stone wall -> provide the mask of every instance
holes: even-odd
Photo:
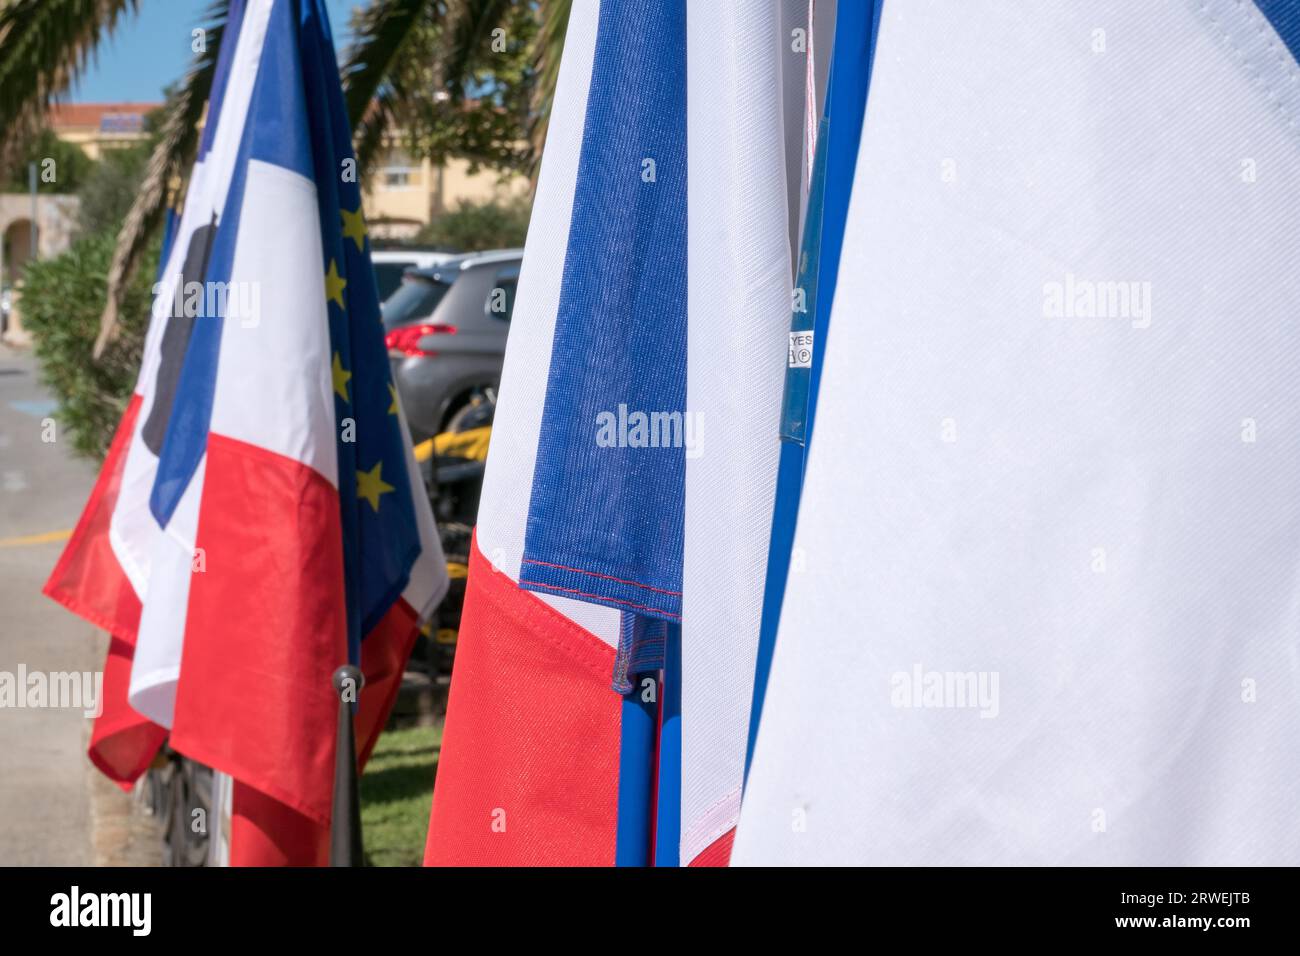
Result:
[[[9,288],[21,277],[22,268],[30,257],[30,231],[32,220],[31,198],[28,194],[0,193],[0,287]],[[58,255],[66,250],[71,241],[76,222],[79,201],[77,197],[65,195],[38,195],[36,209],[38,256],[43,259]],[[3,338],[8,345],[27,345],[29,337],[21,327],[21,288],[11,292],[13,305]]]

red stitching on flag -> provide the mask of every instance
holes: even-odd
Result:
[[[521,578],[519,584],[539,588],[563,592],[604,601],[625,605],[635,609],[648,611],[678,620],[680,615],[660,609],[598,594],[580,591],[575,589],[565,588],[539,582],[526,580]]]
[[[680,597],[681,592],[649,586],[638,582],[577,568],[531,559],[524,558],[523,563],[543,566],[582,574],[633,586],[668,595]]]

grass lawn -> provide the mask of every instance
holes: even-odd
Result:
[[[442,726],[387,730],[379,739],[360,782],[362,828],[367,864],[374,866],[416,866],[421,865],[428,826],[432,793]]]

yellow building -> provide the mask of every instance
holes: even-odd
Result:
[[[371,235],[376,239],[409,240],[434,218],[457,207],[463,201],[481,202],[495,198],[503,199],[527,195],[530,185],[525,176],[505,176],[487,168],[471,174],[469,161],[454,158],[440,165],[411,157],[394,139],[363,185],[364,206]],[[39,195],[35,209],[25,194],[0,194],[0,291],[14,287],[33,252],[41,258],[61,254],[71,241],[79,201],[73,196]],[[48,125],[61,140],[78,145],[92,159],[99,160],[107,150],[129,146],[146,138],[145,116],[163,104],[148,102],[58,104],[49,113]],[[16,296],[12,297],[14,308],[5,337],[9,342],[25,342]]]
[[[408,239],[438,215],[453,210],[463,201],[481,202],[496,198],[512,198],[526,195],[531,187],[526,177],[516,175],[505,177],[493,170],[483,169],[471,174],[469,161],[452,159],[437,167],[427,159],[414,159],[403,149],[393,145],[380,159],[363,187],[363,200],[371,235],[380,239]]]
[[[396,144],[396,136],[362,187],[370,232],[378,239],[408,239],[435,217],[465,201],[481,202],[492,199],[527,195],[530,182],[523,176],[502,177],[498,172],[484,169],[471,174],[469,161],[454,159],[437,166],[426,159],[415,159]],[[144,138],[144,116],[161,103],[90,103],[59,105],[50,114],[50,126],[62,140],[79,145],[94,160],[106,150],[130,144]]]
[[[427,159],[415,159],[398,145],[396,136],[363,185],[364,207],[372,236],[377,239],[408,240],[434,218],[464,202],[525,196],[531,186],[525,176],[504,176],[487,168],[471,174],[469,161],[453,159],[436,166]],[[36,222],[32,223],[31,204],[22,194],[0,195],[0,287],[16,282],[33,250],[42,258],[63,252],[70,240],[78,201],[72,196],[40,196]],[[151,102],[59,104],[52,108],[47,122],[61,140],[80,146],[90,158],[98,160],[108,151],[134,144],[146,138],[145,116],[163,104]]]
[[[99,160],[105,150],[131,145],[145,138],[144,122],[146,114],[163,104],[148,102],[126,102],[122,103],[96,103],[60,104],[53,107],[48,118],[49,126],[62,141],[79,145],[91,159]]]
[[[0,296],[10,307],[3,339],[10,344],[26,344],[27,336],[22,327],[18,288],[25,266],[33,255],[43,259],[66,251],[75,230],[79,201],[77,196],[39,193],[34,201],[25,193],[0,193]],[[131,145],[145,138],[144,117],[161,103],[122,103],[60,104],[52,108],[47,118],[50,128],[62,140],[79,146],[91,158],[97,160],[108,150]]]

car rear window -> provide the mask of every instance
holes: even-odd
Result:
[[[489,292],[485,308],[486,313],[491,317],[507,322],[511,319],[516,295],[519,266],[515,264],[499,271]]]
[[[373,266],[379,299],[381,303],[400,287],[405,270],[415,265],[414,261],[388,261],[386,262],[374,262]]]
[[[381,309],[384,328],[389,329],[429,316],[448,291],[450,285],[420,276],[411,276],[407,275],[392,295],[384,301]]]

